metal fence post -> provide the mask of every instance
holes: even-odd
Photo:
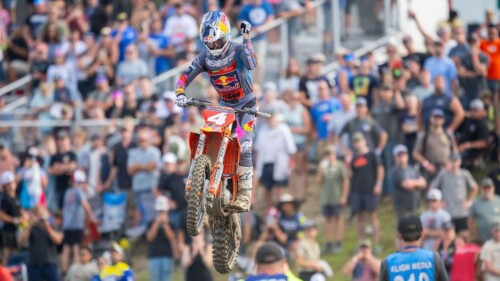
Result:
[[[281,71],[282,73],[286,70],[288,62],[289,54],[289,47],[290,49],[289,43],[292,44],[296,43],[292,39],[292,41],[289,40],[288,25],[288,21],[284,21],[280,26],[280,30],[281,46],[282,46],[281,51]]]
[[[335,55],[337,52],[341,47],[341,31],[342,33],[341,26],[340,4],[340,0],[330,0],[331,2],[331,7],[333,31],[332,41],[333,51]]]

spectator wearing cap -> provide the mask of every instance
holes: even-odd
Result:
[[[480,259],[482,264],[483,272],[483,280],[488,281],[494,281],[499,280],[498,275],[500,268],[500,257],[496,254],[500,249],[500,222],[495,222],[490,226],[490,230],[492,238],[485,243],[482,248],[480,255]]]
[[[188,281],[195,281],[202,280],[213,281],[214,279],[210,269],[213,267],[212,252],[213,245],[206,242],[205,233],[201,232],[198,236],[194,237],[189,245],[184,245],[181,259],[181,263],[182,267],[186,269],[185,280]]]
[[[492,238],[490,228],[493,223],[500,220],[500,197],[495,194],[493,180],[487,177],[481,182],[482,192],[482,196],[475,201],[471,207],[469,219],[469,229],[471,233],[471,237],[476,238],[479,242],[484,242]]]
[[[118,63],[116,75],[118,79],[118,83],[122,85],[127,84],[123,81],[133,82],[142,77],[149,76],[149,69],[146,62],[140,58],[139,59],[137,46],[131,43],[125,50],[125,60]]]
[[[451,153],[448,164],[443,170],[435,179],[431,184],[430,188],[442,190],[445,207],[450,214],[456,229],[456,232],[465,237],[468,229],[467,220],[469,214],[469,210],[473,203],[478,191],[478,186],[476,182],[469,171],[460,168],[461,162],[460,154],[456,153]]]
[[[332,118],[333,114],[341,110],[341,105],[339,101],[336,97],[331,96],[330,87],[326,81],[318,81],[318,101],[313,104],[311,108],[311,114],[316,128],[315,132],[317,143],[317,155],[322,155],[327,144],[328,139],[329,135],[328,130],[328,125]]]
[[[355,64],[355,55],[351,53],[347,53],[343,55],[343,62],[340,67],[335,78],[335,82],[338,87],[339,92],[344,93],[351,93],[351,82],[353,78],[357,73],[357,70]]]
[[[63,240],[63,234],[54,228],[49,221],[50,215],[49,211],[44,207],[40,205],[31,210],[29,224],[24,228],[20,237],[19,238],[19,243],[22,244],[29,243],[28,252],[28,262],[27,260],[28,275],[30,280],[46,280],[61,281],[58,268],[59,258],[57,251],[57,246],[61,244]]]
[[[124,12],[119,12],[116,16],[115,28],[111,31],[110,35],[112,36],[114,42],[118,44],[119,52],[118,62],[122,62],[126,56],[126,51],[129,45],[133,44],[136,40],[138,35],[134,27],[130,26],[129,23],[127,14]]]
[[[324,63],[326,59],[322,53],[316,53],[307,59],[306,63],[307,65],[305,75],[300,79],[299,84],[299,91],[303,94],[302,102],[305,106],[310,107],[316,102],[318,101],[318,88],[319,81],[326,81],[329,83],[327,78],[323,75],[321,73]]]
[[[49,19],[48,15],[46,11],[46,0],[36,0],[33,2],[34,6],[33,12],[29,13],[25,21],[22,31],[23,38],[29,47],[31,48],[35,47],[35,42],[38,37],[39,31],[41,28]]]
[[[459,99],[455,96],[450,96],[445,94],[445,76],[437,76],[434,80],[434,86],[435,90],[434,93],[423,100],[419,116],[419,124],[421,128],[427,129],[429,125],[431,115],[434,109],[440,109],[443,113],[445,120],[443,126],[448,130],[452,132],[456,131],[464,119],[464,111]]]
[[[100,272],[98,276],[93,277],[92,281],[118,280],[134,280],[134,275],[132,270],[128,264],[124,261],[125,257],[124,256],[124,251],[122,247],[117,243],[113,242],[111,247],[109,251],[111,255],[111,263],[103,268]]]
[[[384,147],[381,155],[386,173],[384,185],[384,193],[392,193],[393,189],[388,174],[394,165],[393,149],[396,144],[400,142],[401,136],[399,128],[399,118],[405,106],[405,102],[401,95],[400,91],[394,89],[388,85],[383,85],[380,91],[380,100],[372,109],[372,113],[373,117],[376,121],[383,129],[387,134],[387,141]]]
[[[64,101],[69,102],[74,100],[77,95],[76,90],[77,90],[77,86],[76,71],[72,68],[72,64],[66,60],[67,51],[60,49],[54,50],[54,63],[49,66],[47,70],[47,76],[46,80],[50,83],[54,83],[56,90],[65,87],[69,90],[70,96],[70,101]],[[61,80],[62,84],[58,85],[58,81],[56,80]],[[59,101],[56,97],[55,101]],[[57,94],[54,95],[57,97]]]
[[[446,271],[449,275],[453,266],[453,261],[456,250],[464,245],[464,241],[461,237],[457,237],[457,234],[455,230],[455,226],[453,222],[449,221],[443,223],[441,227],[442,229],[441,235],[434,246],[434,250],[438,253],[443,261]]]
[[[342,273],[347,276],[351,276],[351,281],[374,281],[378,280],[380,271],[381,260],[374,256],[372,250],[372,244],[370,240],[364,240],[359,242],[357,252],[344,266],[342,270]]]
[[[344,239],[344,222],[342,210],[347,203],[349,192],[349,177],[347,169],[344,163],[337,159],[336,150],[332,145],[326,148],[324,159],[320,163],[317,174],[317,181],[321,188],[320,193],[320,201],[322,208],[322,213],[326,221],[326,236],[327,243],[323,252],[326,253],[338,253],[342,248],[342,243]]]
[[[71,91],[67,86],[66,82],[63,77],[58,74],[57,74],[53,77],[54,79],[54,101],[55,103],[59,103],[65,105],[73,105],[75,101],[73,98]]]
[[[274,242],[267,242],[260,246],[257,250],[255,257],[255,273],[248,277],[245,281],[260,280],[266,280],[270,278],[277,280],[282,280],[295,281],[302,280],[292,275],[289,270],[284,251],[279,245]]]
[[[16,195],[17,184],[15,180],[15,176],[11,171],[6,171],[1,174],[0,178],[3,192],[3,196],[0,203],[0,218],[5,224],[1,230],[2,240],[2,265],[7,266],[9,258],[14,250],[18,247],[17,239],[16,234],[17,236],[18,225],[26,221],[19,201]]]
[[[424,65],[425,61],[430,55],[426,53],[417,52],[414,46],[414,43],[412,37],[408,35],[407,35],[403,37],[402,42],[406,50],[406,54],[403,58],[403,61],[406,66],[407,61],[412,60],[420,64],[421,69]]]
[[[379,82],[376,76],[374,76],[371,69],[371,65],[367,56],[360,57],[360,64],[359,73],[355,74],[350,81],[350,87],[356,96],[357,97],[363,97],[367,100],[368,108],[371,109],[378,92]],[[345,93],[351,93],[349,92],[342,92]]]
[[[409,280],[409,278],[419,278],[440,281],[447,281],[448,277],[441,258],[438,254],[428,250],[421,249],[420,246],[423,234],[423,227],[419,217],[412,215],[401,218],[398,222],[397,227],[398,237],[401,241],[403,246],[401,250],[386,257],[382,262],[380,269],[380,281],[386,281],[398,279]],[[411,266],[416,264],[425,265],[420,267]]]
[[[96,77],[95,81],[96,89],[89,94],[85,103],[86,112],[90,112],[94,108],[100,108],[106,112],[112,105],[111,94],[111,89],[110,84],[106,76],[101,74]]]
[[[283,121],[283,115],[278,113],[273,113],[271,117],[267,121],[259,130],[255,143],[254,148],[260,156],[257,158],[256,167],[257,175],[261,184],[265,187],[266,206],[270,208],[273,204],[273,198],[277,198],[283,193],[283,189],[288,186],[288,180],[290,173],[290,156],[296,153],[297,149],[290,129]]]
[[[68,272],[64,278],[65,281],[87,281],[91,280],[94,275],[98,274],[98,270],[97,263],[93,262],[93,258],[92,249],[88,246],[82,246],[80,250],[79,255],[80,259],[78,263],[74,262],[71,266]]]
[[[141,224],[145,225],[153,219],[153,215],[146,206],[147,202],[145,201],[152,195],[153,187],[157,184],[158,176],[157,170],[161,155],[159,149],[151,145],[150,142],[151,135],[148,127],[139,131],[137,135],[137,141],[138,147],[132,148],[128,150],[127,168],[128,174],[132,175],[132,189],[134,193],[137,206],[141,216]]]
[[[429,128],[418,134],[413,153],[414,160],[420,164],[422,173],[429,183],[448,162],[449,158],[452,153],[457,152],[457,146],[453,136],[447,131],[443,129],[444,119],[444,114],[442,110],[438,109],[434,109],[431,113]]]
[[[420,196],[421,190],[427,188],[427,183],[425,179],[415,167],[409,165],[408,148],[400,143],[393,148],[393,156],[395,160],[395,165],[389,173],[389,179],[394,189],[393,198],[396,215],[398,219],[410,214],[417,214],[420,204]]]
[[[60,130],[56,135],[57,141],[57,153],[51,157],[48,172],[49,175],[54,176],[55,194],[58,210],[63,208],[64,195],[66,191],[70,186],[71,176],[77,167],[77,162],[76,154],[72,151],[71,144],[68,132],[64,130]]]
[[[167,197],[163,196],[159,196],[155,199],[154,208],[156,212],[156,217],[150,226],[146,234],[146,238],[149,243],[149,251],[148,255],[149,261],[149,272],[151,281],[170,281],[173,273],[174,265],[174,258],[178,256],[177,252],[178,248],[177,240],[171,224],[169,220],[169,203]]]
[[[298,268],[298,277],[303,280],[316,280],[314,276],[321,276],[325,279],[325,269],[323,264],[321,263],[320,256],[321,255],[320,246],[317,240],[318,231],[316,223],[313,221],[305,221],[301,227],[304,232],[304,237],[299,240],[295,254],[295,264]]]
[[[358,227],[358,239],[362,241],[365,237],[365,216],[368,216],[373,228],[373,239],[376,243],[380,243],[380,227],[377,212],[377,202],[378,198],[382,193],[382,186],[384,175],[384,169],[380,159],[368,146],[366,141],[362,133],[356,131],[352,138],[355,153],[350,165],[351,176],[350,189],[350,203],[352,212],[356,215]]]
[[[64,232],[63,247],[61,263],[61,269],[63,273],[67,272],[69,268],[71,259],[76,263],[80,263],[80,247],[83,241],[85,225],[85,214],[94,223],[97,221],[93,213],[92,208],[89,203],[86,196],[85,191],[87,188],[87,179],[85,174],[82,170],[78,170],[73,173],[73,185],[64,194],[63,221],[62,228]]]
[[[487,31],[488,35],[488,39],[481,40],[480,45],[480,49],[484,52],[489,56],[489,64],[487,74],[487,78],[488,88],[493,96],[493,100],[494,108],[498,108],[499,104],[499,99],[498,97],[500,89],[500,44],[499,33],[498,29],[496,25],[489,25]],[[498,115],[495,110],[496,121],[498,119]]]
[[[361,133],[369,149],[373,151],[380,156],[388,140],[388,135],[376,120],[372,119],[369,115],[367,100],[361,97],[356,99],[356,117],[346,123],[341,130],[338,136],[341,139],[345,133],[349,136],[349,143],[353,144],[353,138],[356,133]],[[343,142],[338,141],[337,143],[344,154],[350,154],[351,147],[345,147]]]
[[[342,142],[343,147],[349,147],[350,140],[348,134],[341,135],[341,131],[348,122],[356,117],[356,111],[354,105],[352,104],[350,94],[346,93],[341,93],[338,97],[341,106],[341,110],[338,111],[333,114],[329,122],[328,126],[331,142],[339,146],[341,146],[337,143]]]
[[[484,103],[479,99],[475,99],[471,101],[468,117],[461,126],[461,128],[458,140],[459,143],[458,148],[467,164],[474,164],[467,161],[473,162],[480,159],[484,154],[488,146],[489,133],[485,110],[484,109]],[[468,168],[474,165],[467,165]]]
[[[462,98],[462,104],[464,104],[466,108],[469,108],[470,102],[479,97],[480,93],[486,89],[486,79],[488,68],[490,61],[488,55],[481,50],[479,44],[479,38],[473,33],[468,39],[467,50],[462,55],[458,57],[458,73],[461,80],[461,85],[464,90],[464,94]]]
[[[419,86],[415,87],[412,91],[412,92],[417,98],[419,103],[422,103],[424,99],[432,95],[435,91],[434,86],[432,83],[431,76],[430,72],[424,69],[422,69],[419,74]]]
[[[178,231],[182,225],[182,220],[187,208],[187,202],[185,198],[185,173],[178,164],[179,160],[174,153],[169,152],[164,154],[162,158],[163,166],[157,186],[155,188],[156,193],[165,195],[169,200],[169,222],[173,225],[173,230]]]
[[[301,201],[295,199],[291,194],[286,193],[281,196],[277,205],[277,210],[279,211],[278,218],[273,223],[269,221],[265,223],[267,231],[270,232],[272,238],[288,249],[293,251],[297,245],[296,243],[302,234],[300,226],[307,220],[300,210]]]
[[[35,147],[30,147],[25,154],[23,166],[17,173],[16,178],[17,182],[21,184],[21,206],[25,209],[30,209],[40,204],[45,205],[45,191],[48,184],[48,180],[46,172],[41,165],[43,161],[39,156],[39,150]]]
[[[424,230],[425,230],[423,237],[422,244],[422,248],[429,250],[434,250],[437,240],[441,237],[442,231],[442,227],[444,223],[451,221],[451,217],[449,213],[443,208],[442,196],[442,192],[437,189],[430,189],[427,193],[427,198],[428,206],[427,210],[423,212],[420,216]]]

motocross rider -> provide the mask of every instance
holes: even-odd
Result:
[[[243,44],[231,43],[231,28],[229,19],[222,11],[212,11],[204,14],[200,28],[200,38],[206,48],[194,60],[188,69],[179,78],[176,85],[176,104],[183,108],[187,100],[184,90],[193,80],[196,76],[203,72],[207,72],[214,87],[220,95],[220,105],[237,109],[248,108],[254,108],[258,105],[253,90],[250,71],[256,67],[257,61],[250,39],[250,31],[251,25],[247,22],[241,22],[241,30],[243,37]],[[251,199],[253,170],[252,155],[252,148],[254,133],[255,115],[239,113],[237,117],[236,133],[240,141],[241,153],[237,172],[238,176],[238,188],[236,200],[230,204],[230,208],[237,211],[246,211],[250,210]]]

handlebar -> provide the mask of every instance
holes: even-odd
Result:
[[[245,108],[241,109],[234,109],[235,112],[239,113],[243,113],[262,117],[269,118],[272,116],[268,113],[260,112],[255,109],[251,108]],[[185,102],[185,105],[188,106],[203,107],[209,105],[214,105],[213,103],[208,101],[197,99],[191,98]]]

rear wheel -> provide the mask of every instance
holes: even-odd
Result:
[[[205,213],[204,202],[205,198],[204,194],[206,193],[210,180],[211,164],[211,159],[206,154],[201,155],[194,161],[192,173],[191,185],[187,199],[188,203],[187,218],[187,232],[192,237],[199,235],[203,228]]]
[[[218,217],[214,219],[213,226],[213,235],[214,239],[213,246],[213,261],[215,269],[222,274],[230,273],[236,263],[241,239],[241,227],[239,214],[234,213],[227,217]]]

